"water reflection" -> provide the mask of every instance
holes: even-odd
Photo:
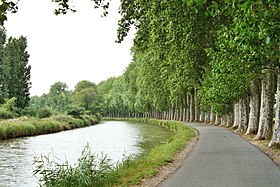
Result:
[[[70,164],[75,163],[82,151],[85,145],[88,144],[93,152],[97,154],[104,153],[115,162],[122,159],[124,155],[134,154],[138,154],[142,153],[144,149],[150,148],[152,144],[157,144],[171,135],[171,132],[161,127],[129,122],[124,122],[108,121],[95,126],[57,133],[53,134],[9,140],[0,142],[0,187],[12,187],[16,186],[27,187],[37,186],[37,179],[32,174],[33,169],[32,168],[33,157],[38,155],[52,153],[61,160],[68,160]]]

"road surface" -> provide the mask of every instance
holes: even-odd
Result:
[[[159,187],[280,187],[280,168],[266,155],[261,151],[237,135],[223,128],[197,123],[186,123],[199,131],[199,140],[197,145],[191,154],[184,162],[181,168],[176,171],[160,184]]]

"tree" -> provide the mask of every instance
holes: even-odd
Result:
[[[72,102],[71,99],[71,93],[68,89],[68,87],[66,83],[61,82],[57,82],[52,85],[51,85],[49,93],[47,95],[47,100],[48,106],[52,107],[51,108],[60,112],[66,112],[68,106],[70,106]]]
[[[74,94],[77,93],[83,89],[89,88],[93,88],[96,89],[97,87],[98,86],[94,83],[86,80],[83,80],[79,82],[78,81],[77,85],[76,85],[74,90]]]
[[[92,114],[95,114],[99,112],[101,107],[100,105],[101,103],[101,98],[98,92],[96,84],[93,83],[89,81],[84,80],[79,82],[76,84],[73,94],[73,100],[74,104],[80,107],[84,108],[84,109]]]
[[[3,84],[3,64],[4,52],[6,41],[7,36],[6,35],[6,29],[5,31],[4,27],[0,27],[0,84],[2,88]],[[4,101],[4,96],[2,92],[2,89],[0,88],[1,93],[0,94],[0,103],[3,103]]]
[[[29,90],[31,86],[30,77],[30,73],[31,67],[28,63],[29,54],[26,49],[27,47],[27,39],[22,36],[18,39],[10,37],[4,49],[3,62],[2,67],[2,71],[3,81],[1,89],[4,98],[10,98],[15,97],[17,98],[16,103],[17,108],[23,108],[27,106],[29,99]]]

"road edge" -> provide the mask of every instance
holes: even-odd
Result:
[[[178,153],[176,155],[173,159],[172,162],[165,165],[160,168],[158,173],[155,175],[145,179],[144,178],[140,185],[134,185],[131,187],[155,187],[157,186],[166,179],[173,173],[176,171],[181,167],[183,163],[192,152],[196,146],[198,142],[199,138],[199,131],[196,129],[186,124],[187,126],[193,130],[195,135],[194,136],[186,145],[184,149]]]

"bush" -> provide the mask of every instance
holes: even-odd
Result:
[[[7,108],[2,108],[1,106],[0,111],[0,118],[3,119],[10,119],[16,117],[17,114],[6,109]]]
[[[75,106],[71,106],[67,111],[67,114],[70,115],[74,116],[75,117],[79,117],[84,114],[85,114],[85,109],[82,107]]]
[[[46,107],[47,108],[43,108],[38,111],[37,116],[37,117],[42,118],[46,118],[52,116],[53,113],[51,109]]]

